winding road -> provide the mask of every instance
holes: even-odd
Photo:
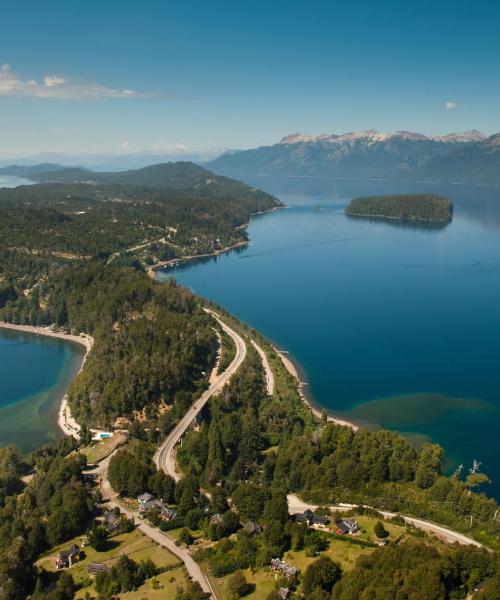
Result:
[[[185,415],[169,435],[154,456],[154,461],[157,467],[178,481],[181,476],[176,470],[175,452],[174,451],[176,445],[189,428],[197,416],[211,397],[215,394],[221,391],[224,386],[241,365],[245,358],[247,349],[243,338],[220,319],[219,315],[213,311],[205,309],[219,324],[222,328],[234,341],[236,348],[236,353],[234,358],[227,369],[220,375],[191,407]]]
[[[399,515],[409,524],[428,533],[432,533],[443,540],[448,543],[457,543],[463,545],[474,545],[481,548],[485,548],[485,546],[473,539],[465,535],[429,521],[403,515]],[[303,512],[307,509],[314,511],[318,508],[318,505],[303,502],[299,497],[294,494],[288,494],[289,513],[292,514]],[[356,505],[347,505],[343,505],[329,506],[329,508],[335,511],[348,511]],[[395,513],[376,509],[386,518],[392,518],[398,515]]]
[[[215,593],[207,577],[203,572],[199,565],[193,559],[188,549],[176,545],[175,541],[157,528],[152,526],[144,520],[138,518],[138,513],[129,509],[119,501],[117,493],[112,488],[108,478],[108,468],[111,459],[118,449],[106,458],[99,462],[96,469],[87,471],[97,477],[102,496],[102,500],[106,502],[106,507],[110,509],[118,507],[122,514],[133,520],[139,530],[154,542],[167,549],[184,563],[190,577],[199,583],[203,591],[211,595],[211,598],[216,599]]]

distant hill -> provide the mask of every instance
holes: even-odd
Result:
[[[487,138],[476,130],[431,137],[416,133],[401,131],[391,134],[370,130],[337,135],[322,135],[314,136],[299,134],[288,135],[276,144],[249,150],[227,152],[205,165],[216,172],[235,177],[266,175],[295,176],[311,176],[366,179],[371,178],[410,180],[432,180],[483,183],[500,183],[500,134]]]
[[[40,163],[42,164],[30,165],[11,165],[0,168],[0,175],[14,176],[16,177],[29,178],[38,176],[46,172],[61,170],[66,168],[60,165],[51,163]]]
[[[184,190],[212,197],[225,198],[267,196],[264,192],[224,176],[216,175],[210,171],[191,162],[175,162],[155,165],[133,170],[117,172],[97,172],[80,168],[66,168],[55,170],[43,170],[37,173],[31,173],[30,178],[35,181],[49,183],[77,183],[140,186]]]

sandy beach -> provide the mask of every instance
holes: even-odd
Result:
[[[87,357],[93,346],[94,341],[93,337],[86,334],[75,335],[54,331],[49,327],[38,327],[26,325],[16,325],[0,321],[0,328],[14,330],[36,335],[40,335],[59,339],[75,343],[84,346],[85,352],[79,371],[81,371],[85,363]],[[69,435],[78,439],[81,427],[72,416],[68,401],[67,393],[65,394],[61,401],[58,413],[58,425],[65,435]]]
[[[305,384],[301,380],[297,369],[294,364],[286,354],[274,347],[274,349],[282,361],[287,371],[298,381],[298,391],[302,400],[318,419],[322,419],[322,412],[313,406],[306,396],[303,389]],[[328,415],[327,416],[327,420],[338,425],[349,427],[355,431],[359,429],[358,426],[351,422]]]

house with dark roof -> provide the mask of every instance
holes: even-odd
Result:
[[[360,529],[359,525],[356,520],[350,519],[346,519],[336,524],[336,532],[338,535],[353,534],[357,533]]]
[[[69,549],[63,550],[59,552],[55,559],[55,565],[57,569],[68,568],[70,567],[81,559],[81,552],[79,546],[74,543]]]
[[[159,517],[160,515],[160,518],[166,521],[170,521],[176,519],[178,515],[176,511],[173,509],[166,506],[165,507],[162,503],[161,507]]]
[[[289,564],[284,562],[278,558],[274,558],[276,559],[271,559],[270,563],[270,567],[273,572],[283,575],[289,579],[295,578],[299,573],[299,569]]]
[[[243,529],[247,534],[252,535],[258,535],[262,532],[262,528],[259,524],[254,521],[250,520],[244,525]]]
[[[296,513],[294,516],[296,522],[300,522],[305,523],[310,527],[317,526],[325,526],[330,519],[326,516],[314,514],[310,509],[306,509],[303,513]]]
[[[111,533],[115,531],[119,527],[120,521],[120,517],[116,515],[113,511],[105,511],[103,518],[103,523],[107,530]]]

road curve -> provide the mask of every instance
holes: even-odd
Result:
[[[432,522],[416,518],[403,515],[399,515],[408,523],[421,530],[432,533],[448,543],[458,543],[462,545],[474,545],[481,548],[486,548],[483,544],[465,535]],[[311,504],[304,502],[294,494],[288,494],[289,513],[292,514],[305,511],[307,509],[314,510],[318,508],[318,505]],[[337,511],[347,511],[357,505],[347,505],[343,505],[329,506],[330,509]],[[398,514],[396,513],[375,509],[379,512],[386,518],[390,518],[394,517]]]
[[[106,458],[99,462],[96,469],[86,471],[98,477],[102,498],[108,508],[118,507],[123,514],[132,519],[138,529],[145,535],[156,543],[167,549],[184,563],[190,577],[199,583],[203,591],[211,595],[211,598],[216,598],[215,593],[206,576],[198,564],[196,563],[187,549],[176,545],[173,539],[169,537],[160,530],[152,526],[144,520],[137,518],[138,513],[129,509],[120,502],[117,495],[112,488],[108,479],[108,468],[111,459],[118,449]]]
[[[162,444],[155,454],[153,459],[157,467],[178,481],[181,475],[176,471],[174,448],[185,433],[204,406],[213,395],[221,391],[224,386],[230,379],[240,366],[244,360],[246,355],[246,345],[242,337],[222,321],[216,313],[208,309],[205,309],[219,324],[223,329],[234,341],[236,348],[236,353],[234,358],[227,369],[219,376],[192,406]]]

